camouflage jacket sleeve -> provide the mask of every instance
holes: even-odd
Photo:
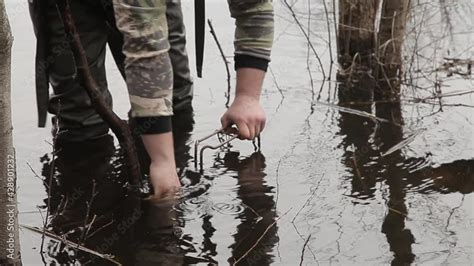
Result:
[[[270,61],[271,48],[273,44],[274,26],[274,17],[272,0],[228,0],[231,15],[236,21],[235,41],[234,42],[236,56],[241,55],[254,57],[268,61]]]

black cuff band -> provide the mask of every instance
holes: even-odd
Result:
[[[147,135],[148,134],[158,134],[167,133],[172,131],[172,127],[171,116],[162,116],[158,117],[135,117],[136,125],[134,129],[134,133]]]
[[[253,56],[241,54],[237,54],[234,56],[235,66],[235,70],[237,70],[240,68],[254,68],[262,70],[266,72],[268,67],[269,61],[269,60]]]

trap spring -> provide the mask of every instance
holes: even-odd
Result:
[[[238,134],[226,132],[224,129],[219,129],[206,136],[202,138],[195,141],[194,151],[195,165],[196,170],[199,163],[200,171],[204,170],[203,169],[203,161],[204,151],[208,149],[216,150],[223,147],[231,142],[237,138],[238,138]],[[199,145],[205,141],[213,137],[213,136],[217,136],[218,140],[219,140],[219,144],[213,145],[205,145],[199,149]],[[261,148],[261,140],[260,136],[252,141],[255,151],[259,151]],[[199,150],[199,154],[198,153]]]

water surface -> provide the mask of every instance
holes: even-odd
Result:
[[[336,65],[332,66],[332,78],[325,82],[315,58],[308,50],[307,42],[288,11],[279,1],[275,1],[277,30],[271,70],[265,84],[262,100],[269,121],[262,137],[262,151],[255,153],[251,142],[234,141],[230,149],[206,153],[203,173],[194,168],[193,141],[218,128],[220,115],[225,111],[226,74],[221,57],[210,35],[207,36],[203,79],[195,79],[195,125],[192,131],[181,129],[177,137],[177,157],[185,193],[175,206],[145,206],[135,239],[109,240],[114,230],[98,231],[90,240],[90,245],[110,247],[120,260],[142,266],[160,262],[174,263],[231,264],[245,255],[241,265],[333,265],[421,264],[471,265],[473,252],[473,198],[474,138],[473,93],[417,103],[412,99],[427,97],[435,90],[433,81],[442,80],[441,93],[474,90],[471,78],[434,70],[443,64],[445,57],[472,59],[472,13],[467,1],[444,1],[446,5],[421,3],[413,11],[406,43],[407,77],[411,85],[403,87],[404,95],[400,106],[353,105],[348,107],[359,110],[392,110],[403,122],[402,127],[391,123],[376,123],[371,119],[337,108],[335,73]],[[15,39],[13,51],[12,84],[14,134],[18,163],[20,223],[42,227],[42,217],[36,206],[43,206],[46,192],[41,180],[28,168],[28,162],[39,176],[48,176],[52,148],[49,128],[37,129],[34,87],[34,37],[25,1],[6,0]],[[56,167],[61,189],[73,197],[74,188],[92,189],[90,180],[95,177],[99,191],[97,213],[120,215],[123,191],[119,181],[124,179],[121,157],[113,139],[103,139],[95,143],[65,148],[58,156]],[[322,59],[325,72],[329,74],[331,50],[335,59],[335,41],[330,50],[324,6],[313,2],[309,13],[306,0],[295,3],[296,14],[305,27],[310,26],[310,37]],[[227,56],[232,54],[233,21],[229,17],[225,1],[208,1],[208,12]],[[117,111],[124,118],[129,107],[125,85],[112,59],[108,58],[108,78]],[[41,238],[32,232],[21,230],[22,257],[25,265],[42,265],[39,250]],[[54,240],[47,240],[45,256],[48,262],[89,261],[91,256],[64,252]],[[183,5],[189,36],[189,50],[193,51],[193,5],[187,2]],[[59,220],[57,230],[73,229],[84,213],[78,212]],[[89,200],[85,192],[74,202],[79,205]],[[404,141],[406,145],[383,156],[390,148]],[[394,113],[377,112],[378,116],[386,118]],[[118,222],[119,216],[103,216]],[[319,100],[327,104],[315,103],[321,87]],[[94,259],[92,265],[106,262]],[[332,9],[328,2],[330,24]],[[417,61],[409,65],[412,55]]]

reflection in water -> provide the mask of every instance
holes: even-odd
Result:
[[[391,250],[394,254],[393,265],[401,265],[413,262],[415,256],[412,251],[412,244],[415,242],[415,238],[409,229],[405,227],[405,222],[408,212],[405,202],[406,192],[405,188],[407,184],[405,177],[407,173],[401,166],[399,162],[403,162],[404,158],[400,150],[389,155],[378,159],[377,167],[385,180],[389,188],[388,212],[382,225],[382,231],[386,236]],[[376,116],[386,119],[394,124],[386,123],[381,123],[375,133],[376,144],[380,148],[380,152],[384,152],[403,140],[401,109],[400,103],[378,103],[376,106]],[[382,172],[384,168],[386,172]]]
[[[134,258],[133,265],[184,265],[200,263],[213,264],[216,262],[211,257],[204,254],[193,256],[197,251],[192,236],[186,235],[182,233],[185,223],[185,219],[183,219],[184,211],[178,207],[182,206],[181,201],[191,198],[196,200],[191,209],[198,208],[202,201],[196,197],[202,194],[208,187],[198,189],[198,191],[186,194],[186,186],[183,193],[183,198],[159,203],[146,203],[143,207],[144,214],[137,226],[137,235],[133,242]],[[190,139],[194,124],[193,113],[182,113],[173,116],[173,131],[176,161],[179,177],[187,179],[188,186],[194,186],[199,184],[200,176],[187,169],[192,158],[190,154],[191,146]],[[149,163],[149,159],[145,152],[144,147],[140,145],[138,150],[144,157],[142,167],[146,167]]]
[[[231,264],[245,255],[240,265],[270,265],[273,261],[273,250],[278,242],[277,227],[270,227],[276,218],[273,187],[266,185],[265,158],[260,152],[243,159],[235,152],[227,152],[217,160],[215,168],[221,168],[219,172],[237,177],[236,193],[240,202],[236,204],[230,199],[215,203],[208,192],[213,179],[218,176],[203,176],[191,170],[190,140],[192,128],[192,116],[176,117],[174,122],[176,157],[180,175],[186,183],[183,197],[176,206],[168,201],[158,205],[144,204],[142,213],[126,215],[125,185],[127,178],[122,172],[123,161],[110,136],[82,143],[58,145],[55,160],[55,177],[52,183],[51,208],[52,218],[48,228],[59,234],[99,252],[115,254],[117,260],[126,265],[158,265],[215,264],[218,256],[218,243],[215,238],[217,229],[213,225],[213,216],[222,215],[239,220],[230,246],[231,256],[226,260]],[[393,254],[392,265],[410,264],[416,258],[412,247],[416,237],[405,224],[409,211],[406,203],[407,193],[472,193],[474,189],[474,160],[461,160],[434,166],[430,161],[430,155],[420,158],[408,158],[399,150],[386,156],[380,155],[404,139],[404,135],[399,104],[378,103],[374,105],[378,117],[386,119],[391,123],[375,123],[371,120],[344,112],[340,113],[339,124],[344,152],[343,162],[350,171],[352,194],[356,203],[364,203],[371,200],[377,192],[377,184],[383,183],[388,186],[387,206],[388,210],[381,227]],[[95,265],[110,265],[110,263],[50,240],[46,245],[46,253],[49,262],[61,265],[76,263]],[[201,243],[193,240],[194,235],[181,233],[191,220],[199,221],[202,230]],[[50,177],[51,162],[47,155],[40,159],[44,162],[42,176]],[[350,108],[371,112],[371,105],[351,105]],[[147,159],[142,149],[142,165],[147,166]],[[267,228],[271,229],[259,240]]]
[[[432,191],[472,193],[474,186],[474,160],[463,160],[441,165],[437,167],[430,166],[429,155],[425,158],[406,158],[402,151],[398,150],[386,156],[380,155],[403,140],[403,122],[400,103],[375,103],[375,116],[391,121],[388,123],[384,122],[376,123],[366,118],[343,112],[340,112],[339,127],[343,140],[342,144],[345,152],[343,159],[344,164],[351,170],[352,186],[352,196],[357,199],[363,201],[374,197],[377,182],[383,182],[388,186],[389,192],[387,204],[388,211],[382,225],[382,231],[386,237],[393,255],[392,265],[403,265],[412,263],[415,257],[412,248],[415,238],[404,222],[409,214],[405,201],[407,192],[428,193]],[[367,112],[372,113],[372,104],[365,104],[346,106],[347,102],[361,99],[354,99],[344,97],[340,95],[340,105]],[[370,98],[361,100],[371,102]],[[339,89],[345,92],[345,87]]]
[[[50,220],[48,227],[51,231],[72,241],[103,254],[114,254],[116,260],[125,265],[184,265],[200,263],[216,265],[217,249],[218,244],[212,240],[216,230],[212,224],[213,215],[220,214],[240,220],[233,237],[235,242],[230,247],[232,255],[227,262],[232,263],[240,259],[241,265],[255,264],[260,265],[268,265],[272,263],[272,251],[278,240],[276,226],[270,227],[276,218],[275,203],[273,197],[273,187],[268,186],[265,181],[265,157],[259,152],[241,160],[237,152],[227,152],[223,157],[217,159],[226,173],[234,174],[238,181],[236,189],[240,203],[233,205],[231,200],[209,205],[212,201],[206,197],[213,176],[203,176],[191,170],[190,141],[193,122],[192,114],[174,117],[174,132],[177,164],[180,175],[186,183],[182,198],[172,201],[157,203],[143,202],[141,212],[131,213],[127,209],[126,184],[127,178],[122,170],[123,160],[120,150],[116,149],[112,135],[86,142],[57,144],[54,162],[46,155],[42,158],[43,166],[42,174],[46,180],[50,177],[53,165],[54,171],[50,201]],[[68,264],[111,265],[109,262],[54,241],[46,241],[45,256],[48,263],[62,265]],[[202,221],[202,243],[196,243],[191,235],[182,233],[190,214],[200,209],[204,210],[196,217]],[[139,144],[140,161],[146,173],[149,158]],[[270,226],[263,239],[259,239]],[[44,182],[47,190],[49,182]]]
[[[445,194],[446,193],[453,193],[458,192],[464,194],[468,194],[474,192],[474,159],[468,160],[459,160],[448,163],[445,163],[435,167],[431,167],[417,168],[409,173],[406,178],[409,182],[410,186],[410,190],[422,193],[429,193],[436,192]]]
[[[366,199],[374,196],[376,182],[383,180],[389,187],[388,212],[382,225],[382,231],[386,236],[391,250],[395,257],[391,264],[398,265],[413,262],[414,258],[412,247],[415,239],[410,230],[405,227],[405,219],[408,214],[405,202],[406,191],[404,178],[407,173],[403,166],[404,159],[400,151],[396,151],[385,157],[380,157],[381,153],[386,151],[403,140],[402,121],[400,103],[376,103],[375,108],[375,116],[391,121],[376,123],[364,118],[341,112],[339,122],[340,134],[344,136],[343,143],[345,153],[344,162],[352,171],[352,188],[353,196],[360,199]],[[372,113],[372,104],[360,105],[352,108],[367,112]],[[340,98],[340,105],[344,106],[345,101],[352,99]],[[339,90],[343,91],[347,90],[341,83]],[[365,100],[370,102],[370,98]]]
[[[246,254],[276,219],[276,214],[273,187],[268,186],[264,179],[265,175],[265,158],[260,152],[256,152],[249,157],[241,161],[238,158],[239,153],[227,153],[224,159],[224,165],[230,170],[237,171],[238,185],[238,189],[237,193],[245,210],[237,215],[241,222],[237,227],[237,231],[234,235],[235,243],[231,245],[232,251],[232,257],[227,260],[232,264]],[[240,261],[241,265],[269,265],[273,262],[272,251],[278,241],[277,233],[278,229],[275,225],[267,233],[245,258]]]
[[[186,258],[186,263],[195,260],[205,260],[209,263],[216,263],[215,258],[217,254],[218,245],[213,238],[217,229],[211,224],[215,215],[224,215],[228,217],[234,217],[241,221],[234,236],[234,243],[230,247],[232,251],[232,257],[227,260],[231,264],[240,259],[240,265],[269,265],[272,261],[271,253],[278,240],[276,236],[277,227],[272,227],[262,239],[258,240],[276,219],[275,203],[273,199],[273,188],[268,186],[265,181],[265,157],[260,153],[255,153],[247,158],[240,160],[238,152],[228,152],[221,158],[217,158],[219,166],[223,168],[226,173],[234,173],[239,185],[236,187],[237,195],[241,202],[234,205],[231,198],[226,199],[222,202],[214,203],[211,197],[206,196],[209,188],[201,182],[194,184],[200,189],[195,189],[191,185],[185,189],[185,195],[179,204],[175,207],[177,223],[183,225],[187,221],[199,219],[201,221],[202,241],[196,249],[189,249]],[[191,242],[192,238],[188,235],[184,235],[186,241]],[[213,176],[200,176],[204,179],[213,179]],[[189,252],[198,255],[191,258]]]
[[[197,257],[187,256],[187,253],[195,253],[196,251],[191,238],[187,236],[183,236],[181,226],[179,225],[180,213],[174,209],[176,201],[168,201],[159,203],[149,203],[144,206],[144,216],[139,222],[137,228],[138,233],[134,241],[133,250],[134,256],[133,265],[138,265],[142,266],[149,265],[184,265],[200,263],[210,263],[214,262],[203,257]]]
[[[124,248],[125,241],[128,236],[128,228],[123,215],[125,211],[123,207],[126,203],[126,191],[125,187],[126,177],[120,173],[121,165],[112,137],[108,135],[97,139],[85,142],[57,144],[54,165],[54,177],[51,190],[50,221],[48,227],[57,234],[66,237],[70,240],[102,253],[117,253]],[[81,252],[75,252],[73,248],[67,248],[62,244],[51,241],[48,245],[47,254],[50,260],[62,265],[76,262],[85,263],[93,261],[97,263],[97,258]],[[46,180],[51,176],[51,170],[52,162],[45,160],[42,173]]]

